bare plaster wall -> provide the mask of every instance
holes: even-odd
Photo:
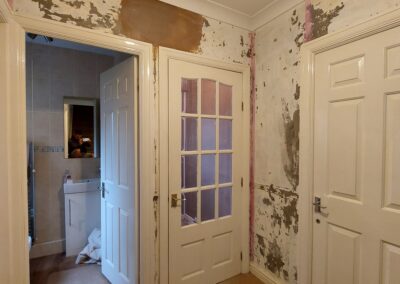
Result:
[[[152,43],[155,47],[162,46],[195,53],[229,62],[247,63],[248,41],[248,31],[174,6],[155,0],[109,0],[105,1],[99,0],[82,1],[70,0],[15,0],[14,7],[15,13],[53,20],[123,36],[142,41]]]
[[[292,10],[280,16],[256,31],[256,46],[255,51],[256,61],[255,152],[254,231],[254,238],[253,262],[263,269],[270,271],[281,279],[282,283],[297,283],[297,258],[296,254],[298,225],[297,202],[298,171],[299,131],[299,120],[302,116],[299,112],[298,100],[302,94],[299,85],[300,67],[300,56],[299,51],[304,39],[304,26],[306,10],[306,4],[302,3]],[[311,26],[310,33],[307,38],[312,40],[331,32],[340,30],[400,5],[400,0],[387,0],[383,1],[365,0],[361,1],[353,0],[330,0],[324,1],[312,0],[307,7],[310,13]]]

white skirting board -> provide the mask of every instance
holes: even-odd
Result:
[[[250,272],[256,277],[266,284],[284,284],[284,282],[277,277],[271,272],[263,268],[252,262],[251,264],[250,262]]]
[[[65,239],[60,239],[62,240],[58,240],[41,243],[34,244],[31,249],[30,254],[30,258],[36,258],[44,256],[56,254],[61,253],[65,251]]]

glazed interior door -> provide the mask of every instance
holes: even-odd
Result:
[[[242,94],[242,74],[175,60],[170,60],[169,65],[169,186],[170,193],[169,234],[170,283],[215,283],[240,273],[240,205],[239,198],[241,187],[240,155],[241,151],[240,137],[242,114],[241,110]]]
[[[137,231],[136,227],[137,221],[136,190],[137,186],[136,171],[137,127],[136,104],[137,97],[136,64],[136,58],[132,57],[101,74],[101,176],[102,186],[101,213],[102,257],[102,273],[114,284],[124,283],[129,284],[137,283]]]
[[[396,28],[316,55],[315,86],[314,193],[316,197],[321,197],[322,213],[314,212],[313,267],[313,284],[378,284],[400,284],[400,46],[400,28]]]

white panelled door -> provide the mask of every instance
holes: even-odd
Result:
[[[137,172],[136,166],[137,136],[137,101],[136,58],[132,57],[101,74],[101,176],[102,188],[101,211],[102,259],[102,273],[114,284],[132,284],[137,283],[137,263],[138,259],[137,240],[137,208],[136,204]]]
[[[169,205],[169,282],[174,284],[185,283],[214,284],[240,273],[241,255],[240,234],[241,154],[241,136],[242,114],[241,107],[243,90],[242,81],[242,74],[233,72],[171,59],[169,63],[169,190],[170,194]]]
[[[400,284],[400,28],[395,28],[343,46],[316,55],[315,82],[314,184],[315,197],[321,197],[321,213],[314,212],[313,221],[313,284]]]

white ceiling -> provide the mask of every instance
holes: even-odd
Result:
[[[252,31],[256,30],[283,13],[293,8],[305,0],[160,0],[162,1],[175,6],[198,13],[205,16],[218,20]]]
[[[251,17],[253,16],[265,8],[273,2],[275,0],[204,0],[219,5],[228,9],[232,9],[233,10]]]

